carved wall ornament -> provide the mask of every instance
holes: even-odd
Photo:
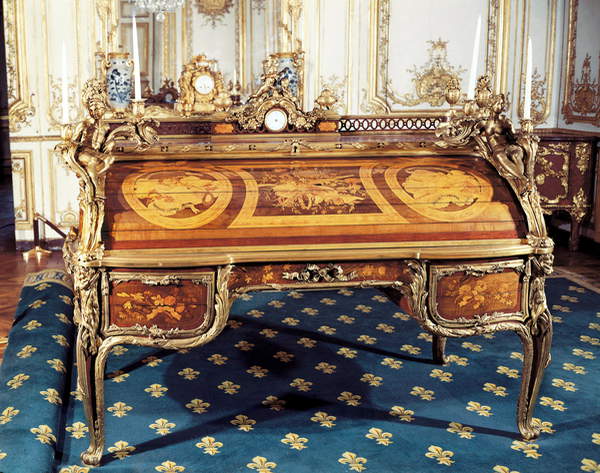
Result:
[[[540,124],[544,122],[546,113],[547,103],[547,83],[546,76],[542,77],[536,66],[532,74],[531,101],[531,118],[534,124]],[[519,117],[523,117],[523,100],[521,100],[519,106]],[[523,88],[526,80],[522,80]]]
[[[589,122],[600,127],[600,64],[596,77],[593,77],[591,66],[591,56],[586,53],[582,66],[581,74],[579,79],[574,79],[570,84],[568,97],[564,109],[565,119],[568,124],[574,121],[580,121]]]
[[[234,4],[233,0],[195,0],[195,5],[199,13],[207,17],[207,23],[211,24],[212,28],[215,28],[218,23],[222,23],[225,15],[229,13]]]
[[[447,55],[447,47],[448,41],[443,41],[441,38],[436,41],[428,41],[430,46],[427,52],[429,57],[427,62],[418,68],[415,64],[412,69],[406,71],[414,76],[412,80],[415,86],[415,92],[400,95],[394,91],[391,78],[388,80],[386,86],[386,94],[389,100],[393,103],[411,107],[422,103],[426,103],[434,107],[440,107],[446,102],[446,90],[448,85],[452,80],[460,82],[460,76],[467,70],[459,66],[453,66],[448,62]]]

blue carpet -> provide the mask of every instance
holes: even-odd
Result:
[[[543,435],[535,442],[521,442],[516,433],[515,408],[520,382],[521,341],[513,332],[447,341],[451,362],[444,367],[431,364],[431,338],[380,292],[369,289],[314,292],[254,293],[235,303],[228,328],[209,346],[175,352],[129,346],[115,348],[109,360],[106,385],[107,439],[103,465],[93,472],[231,473],[378,472],[434,472],[441,471],[509,473],[600,471],[600,385],[598,353],[600,342],[600,295],[563,278],[547,280],[549,302],[555,317],[555,341],[535,414],[543,424]],[[43,281],[39,277],[24,289],[0,374],[0,473],[85,473],[78,456],[88,445],[81,402],[76,399],[73,360],[68,344],[73,345],[71,291],[62,282]]]

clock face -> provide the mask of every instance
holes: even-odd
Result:
[[[213,91],[214,87],[214,80],[212,76],[208,74],[203,74],[198,76],[194,82],[194,87],[199,94],[207,95]]]
[[[268,111],[265,116],[264,123],[266,128],[270,131],[277,132],[282,131],[286,127],[288,123],[288,119],[287,115],[284,110],[279,108],[275,108]]]

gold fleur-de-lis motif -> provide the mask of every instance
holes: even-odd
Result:
[[[483,334],[482,336],[487,339],[494,339],[495,337],[495,335],[490,333],[485,333],[487,334]]]
[[[35,434],[37,440],[43,444],[47,444],[49,445],[56,442],[56,438],[53,434],[53,430],[47,425],[40,425],[37,427],[30,429],[31,433]]]
[[[577,297],[568,295],[561,295],[560,298],[563,301],[565,301],[573,303],[578,303],[579,301],[579,299]]]
[[[154,433],[161,435],[166,435],[170,433],[172,428],[176,427],[176,424],[167,420],[168,419],[160,418],[155,420],[149,427],[157,432]]]
[[[320,301],[320,303],[327,305],[334,305],[336,304],[336,300],[329,298],[322,298]]]
[[[579,340],[585,343],[588,343],[595,346],[600,346],[600,338],[592,337],[591,337],[587,335],[581,335],[579,338]]]
[[[333,365],[326,362],[321,362],[316,365],[315,365],[314,369],[320,371],[325,374],[333,374],[337,368],[336,365]]]
[[[481,405],[480,403],[473,401],[469,401],[466,407],[466,410],[474,412],[481,416],[483,416],[488,417],[494,415],[491,411],[491,407],[486,405]]]
[[[333,335],[336,333],[337,329],[326,325],[323,325],[319,327],[318,330],[319,331],[328,335]]]
[[[239,300],[240,299],[244,301],[249,301],[253,299],[253,296],[250,294],[244,293],[239,296]]]
[[[28,307],[33,309],[37,309],[45,305],[47,301],[39,300],[40,299],[33,301]]]
[[[569,307],[555,304],[556,305],[552,305],[552,309],[553,311],[557,311],[565,313],[570,313],[571,311],[571,309]]]
[[[155,470],[161,473],[180,473],[185,471],[185,467],[177,465],[175,462],[171,461],[163,461],[162,464],[155,467]]]
[[[361,402],[362,396],[355,394],[352,393],[348,391],[344,391],[340,393],[340,395],[336,398],[339,400],[346,403],[346,405],[351,406],[355,406],[355,407],[361,404]]]
[[[367,463],[367,459],[363,457],[358,456],[356,453],[347,451],[343,453],[341,458],[337,459],[339,463],[348,465],[348,466],[351,471],[355,471],[360,472],[365,470],[366,468],[365,464]]]
[[[69,347],[70,345],[65,336],[63,335],[57,334],[59,335],[52,335],[52,337],[58,345],[65,347]]]
[[[168,388],[163,386],[159,384],[151,384],[151,385],[143,390],[148,393],[149,393],[151,397],[158,398],[164,396],[164,395],[168,389]]]
[[[433,337],[432,334],[425,332],[420,332],[417,337],[419,339],[420,339],[424,340],[428,342],[432,342],[433,341]]]
[[[355,317],[353,317],[343,314],[344,315],[340,315],[337,319],[339,321],[346,324],[352,324],[356,321]]]
[[[460,345],[464,348],[471,350],[471,351],[478,352],[482,351],[482,346],[478,344],[475,344],[471,342],[464,342]]]
[[[189,380],[193,380],[197,378],[200,373],[199,371],[193,369],[188,367],[183,369],[178,372],[178,375],[182,376],[184,379]]]
[[[115,355],[116,356],[121,356],[127,352],[128,350],[127,348],[121,345],[115,345],[111,350],[111,354]]]
[[[55,313],[54,315],[63,323],[67,325],[69,325],[72,323],[71,320],[66,314],[62,313]]]
[[[355,307],[355,310],[365,313],[369,313],[372,311],[372,307],[366,305],[360,304]]]
[[[371,439],[376,440],[377,444],[381,445],[388,446],[394,442],[391,439],[393,435],[389,432],[385,432],[381,429],[372,427],[364,437]]]
[[[433,369],[430,374],[430,377],[439,379],[439,381],[446,382],[452,382],[453,380],[453,374],[450,372],[444,372],[443,370],[439,369]]]
[[[562,368],[567,371],[571,371],[577,374],[583,375],[587,374],[587,372],[583,366],[572,364],[574,363],[563,363]]]
[[[10,389],[17,389],[22,386],[24,382],[28,380],[31,377],[28,375],[23,373],[19,373],[9,380],[6,384]]]
[[[313,422],[319,423],[320,426],[330,428],[336,425],[334,421],[338,419],[334,416],[330,415],[325,412],[319,411],[314,413],[314,415],[309,419]]]
[[[508,395],[508,392],[506,391],[506,387],[497,385],[488,382],[483,385],[483,390],[487,392],[490,392],[497,396],[504,397]]]
[[[399,360],[393,359],[395,358],[385,357],[380,363],[381,365],[391,367],[389,368],[396,369],[396,370],[402,368],[403,362]]]
[[[357,341],[370,345],[374,344],[377,342],[377,338],[376,337],[372,337],[365,334],[363,334],[356,338]]]
[[[59,295],[59,297],[64,303],[68,305],[72,305],[72,300],[69,296],[63,295]]]
[[[581,465],[580,469],[583,471],[594,473],[599,473],[600,471],[600,463],[597,462],[591,459],[585,458],[584,457],[581,461]]]
[[[264,312],[256,309],[253,309],[249,311],[245,314],[256,318],[262,318],[264,314]]]
[[[148,356],[142,360],[142,362],[151,367],[155,367],[160,366],[158,365],[164,361],[162,359],[155,356]]]
[[[523,361],[523,354],[519,352],[511,352],[510,358],[517,359],[521,361]]]
[[[206,436],[201,439],[202,440],[194,445],[200,449],[204,449],[203,452],[204,453],[212,456],[220,453],[219,448],[223,447],[223,442],[217,441],[214,437]]]
[[[234,347],[242,351],[249,351],[253,349],[254,347],[256,345],[245,340],[240,340],[239,342],[234,345]]]
[[[577,286],[569,286],[568,289],[570,291],[578,292],[578,293],[582,294],[586,292],[584,288]]]
[[[48,389],[44,391],[40,391],[40,393],[44,398],[44,399],[50,403],[59,405],[62,404],[62,400],[57,390],[53,388],[48,388]]]
[[[512,442],[511,449],[523,452],[527,458],[532,458],[537,459],[543,455],[538,452],[539,448],[539,445],[535,443],[523,441],[516,440]]]
[[[314,308],[306,307],[301,310],[301,312],[306,314],[310,316],[314,316],[318,314],[319,312],[319,310]]]
[[[52,286],[49,285],[51,284],[45,283],[42,283],[35,286],[35,288],[38,291],[42,291]]]
[[[130,411],[134,408],[130,406],[123,402],[115,402],[112,406],[107,408],[108,411],[112,413],[112,415],[121,418],[127,415],[129,411]]]
[[[270,409],[278,412],[284,410],[286,402],[285,400],[281,400],[277,397],[272,395],[268,395],[262,402],[262,404]]]
[[[389,334],[394,332],[395,331],[395,327],[392,325],[383,323],[379,323],[376,327],[376,329]]]
[[[406,321],[410,320],[411,316],[407,314],[402,312],[395,312],[391,317],[405,321]]]
[[[283,439],[280,441],[285,444],[290,446],[290,449],[301,450],[307,448],[307,445],[304,445],[308,442],[308,438],[300,437],[297,433],[287,433]]]
[[[82,467],[78,465],[71,465],[71,466],[60,468],[62,469],[58,472],[61,473],[89,473],[90,471],[89,467]]]
[[[535,427],[539,428],[540,432],[545,433],[552,434],[556,432],[553,428],[552,429],[553,425],[551,422],[547,421],[542,421],[541,419],[537,418],[533,417],[535,418],[532,418],[532,425]]]
[[[227,321],[227,326],[232,329],[237,329],[243,326],[243,322],[238,320],[232,319],[231,319]],[[242,298],[243,295],[239,297]]]
[[[467,366],[468,364],[468,358],[466,357],[461,357],[457,355],[451,354],[446,357],[446,360],[449,364],[454,363],[460,366]]]
[[[273,355],[273,358],[277,359],[282,362],[286,363],[291,361],[295,356],[294,354],[283,351],[278,351],[277,353]]]
[[[367,383],[371,386],[381,386],[383,381],[383,377],[377,376],[371,373],[364,373],[360,379],[360,381]]]
[[[107,448],[108,452],[112,453],[114,458],[117,459],[122,460],[129,456],[136,448],[125,441],[121,440],[116,442],[115,442],[114,446]]]
[[[355,292],[351,290],[346,288],[341,288],[337,293],[341,295],[348,296],[352,296],[354,293]]]
[[[474,429],[469,426],[464,426],[463,424],[456,422],[449,422],[449,426],[446,430],[451,433],[455,433],[461,438],[471,439],[475,436],[473,433]]]
[[[26,345],[17,353],[17,357],[22,358],[22,359],[31,357],[31,355],[37,351],[37,347],[35,347],[31,345]]]
[[[296,318],[291,317],[287,317],[283,319],[282,322],[283,323],[289,326],[297,326],[300,322],[300,320]]]
[[[258,333],[268,338],[274,338],[279,332],[275,330],[266,328],[262,330]]]
[[[236,417],[229,422],[232,424],[237,425],[239,430],[246,432],[253,430],[253,426],[256,424],[256,420],[252,419],[245,415],[236,415]]]
[[[592,441],[595,445],[596,444],[600,445],[600,433],[593,433],[592,436]]]
[[[434,394],[436,393],[432,390],[427,390],[426,388],[419,386],[414,386],[411,391],[410,394],[414,396],[418,396],[419,398],[423,400],[430,401],[435,399]]]
[[[269,302],[268,305],[277,308],[281,308],[285,306],[285,302],[278,300],[273,300]]]
[[[549,397],[544,396],[540,398],[540,405],[544,406],[548,406],[552,408],[553,410],[562,411],[560,412],[567,410],[568,408],[564,406],[564,401],[554,399]]]
[[[23,328],[28,331],[31,331],[36,329],[42,326],[43,325],[36,320],[32,320],[25,324]]]
[[[228,357],[222,355],[217,353],[210,356],[206,359],[216,365],[223,365],[227,362],[228,358]]]
[[[311,387],[313,384],[312,382],[304,380],[303,378],[295,378],[290,385],[291,386],[296,388],[297,390],[302,392],[306,392],[310,391]]]
[[[117,370],[113,372],[108,374],[107,377],[113,381],[113,382],[120,383],[125,381],[130,375],[120,370]]]
[[[344,357],[350,359],[356,358],[357,354],[358,354],[357,350],[354,350],[346,347],[341,347],[336,353]]]
[[[2,460],[7,457],[8,454],[0,450],[0,460]],[[62,470],[61,471],[62,473]]]
[[[496,372],[500,374],[503,374],[510,378],[518,378],[519,376],[519,371],[516,369],[511,369],[505,366],[498,366]]]
[[[574,382],[569,382],[559,378],[554,378],[552,381],[552,385],[556,387],[559,387],[565,390],[565,391],[569,391],[573,392],[578,390]]]
[[[70,426],[66,427],[66,431],[71,433],[71,437],[78,439],[84,438],[86,436],[86,432],[88,432],[88,428],[84,423],[80,422],[75,422]]]
[[[316,340],[310,338],[304,337],[302,337],[298,339],[297,343],[305,347],[306,348],[314,348],[317,344]]]
[[[386,297],[381,295],[374,295],[371,299],[371,300],[382,303],[388,302],[390,300]]]
[[[573,348],[572,352],[573,355],[583,357],[583,358],[592,360],[596,358],[594,354],[590,351],[586,351],[578,348]]]
[[[401,346],[400,350],[408,353],[412,355],[419,355],[421,352],[421,348],[409,344],[405,344]]]
[[[429,458],[436,459],[438,463],[444,465],[449,466],[453,464],[455,460],[452,460],[453,452],[448,450],[444,450],[441,446],[429,445],[427,454],[425,452],[425,456]]]
[[[592,322],[588,324],[588,328],[594,330],[600,331],[600,324],[598,323]]]
[[[277,464],[275,462],[269,461],[264,457],[258,456],[253,457],[251,462],[246,465],[249,469],[255,470],[259,473],[273,473],[272,469],[276,468]]]
[[[253,375],[253,377],[258,378],[262,378],[266,377],[269,371],[269,370],[258,365],[254,365],[245,371],[248,373]]]
[[[391,415],[399,418],[399,420],[407,422],[412,422],[414,419],[413,414],[414,416],[414,411],[405,408],[402,406],[393,405],[389,412],[390,416]]]
[[[499,465],[495,465],[493,469],[493,472],[496,473],[520,473],[517,471],[511,470],[510,468],[505,466]]]
[[[207,410],[210,406],[211,404],[202,400],[203,399],[194,399],[185,405],[185,407],[191,409],[194,413],[201,414],[207,412]]]
[[[216,386],[221,390],[230,395],[232,395],[237,394],[240,388],[240,385],[238,385],[231,381],[227,380],[223,381],[220,385]]]
[[[19,410],[12,406],[8,406],[10,407],[5,408],[0,415],[0,425],[6,424],[12,421],[15,416],[19,414],[20,410]]]
[[[552,318],[553,323],[563,323],[563,318],[561,316],[553,315]]]

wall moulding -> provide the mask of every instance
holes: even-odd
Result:
[[[576,122],[587,123],[600,127],[600,50],[592,51],[581,51],[585,55],[580,69],[576,71],[577,57],[577,41],[580,0],[569,0],[568,23],[567,55],[566,66],[567,72],[562,111],[564,119],[567,124]],[[591,54],[598,54],[598,71],[593,71],[591,65]]]
[[[25,39],[24,10],[24,0],[3,0],[7,78],[8,90],[9,124],[11,132],[20,132],[23,125],[28,125],[36,112],[31,100],[28,81],[26,43]]]
[[[16,230],[30,230],[33,226],[33,188],[32,165],[32,159],[33,151],[27,150],[20,150],[11,152],[12,171],[14,206],[15,222]]]
[[[441,97],[437,98],[426,94],[418,99],[403,100],[411,95],[412,91],[396,93],[390,87],[391,74],[389,69],[390,47],[391,0],[372,0],[370,5],[368,77],[369,86],[362,91],[361,113],[365,113],[422,116],[443,115],[446,110],[443,105],[439,105]],[[483,32],[486,38],[485,53],[485,67],[480,71],[492,77],[495,92],[506,92],[507,74],[507,42],[509,22],[510,0],[488,0],[483,12],[487,16],[486,27]],[[463,65],[447,63],[447,76],[464,73]],[[417,96],[421,80],[416,74],[413,81],[417,86]],[[432,104],[432,108],[413,108],[424,103]],[[444,41],[452,45],[453,39],[443,37]],[[421,64],[428,63],[428,57],[422,57]],[[463,80],[463,93],[465,88]]]

